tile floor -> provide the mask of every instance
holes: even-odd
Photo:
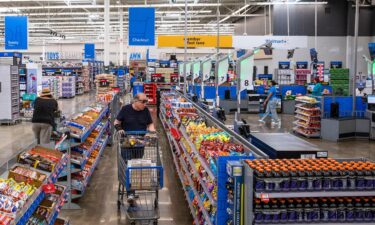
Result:
[[[125,214],[117,211],[117,189],[118,185],[117,172],[117,155],[114,147],[108,147],[105,152],[91,180],[89,187],[84,196],[78,202],[82,209],[80,210],[63,210],[62,216],[66,218],[70,218],[72,225],[83,225],[88,224],[92,225],[101,224],[111,225],[122,224],[126,224]],[[187,204],[184,199],[182,189],[176,174],[173,163],[171,163],[172,156],[159,120],[156,124],[161,137],[160,141],[162,152],[162,159],[164,168],[165,186],[160,192],[160,210],[161,218],[158,224],[165,225],[191,225],[192,221]],[[33,143],[33,138],[31,128],[31,123],[25,122],[14,126],[0,126],[0,163],[14,155],[21,149]],[[371,142],[367,140],[350,140],[337,143],[324,141],[317,139],[304,139],[323,149],[327,149],[331,157],[338,157],[342,158],[353,157],[364,157],[375,160],[375,142]],[[282,123],[281,127],[272,128],[269,123],[262,125],[258,122],[258,115],[246,114],[242,116],[251,124],[251,130],[255,132],[289,132],[292,126],[293,116],[287,115],[281,115]],[[62,110],[64,115],[69,116],[95,101],[94,94],[90,94],[67,100],[59,100],[59,105]],[[233,120],[233,115],[227,115],[228,120],[226,124],[231,124]],[[156,108],[151,108],[155,121],[156,119]]]

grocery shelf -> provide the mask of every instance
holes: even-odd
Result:
[[[295,101],[304,103],[309,104],[318,104],[321,102],[319,101],[312,102],[305,100],[300,100],[296,98]]]
[[[53,225],[55,222],[59,214],[63,204],[65,201],[65,197],[68,193],[68,188],[65,188],[64,192],[62,193],[58,202],[57,202],[53,211],[54,212],[50,214],[52,215],[46,220],[48,225]]]
[[[77,189],[72,187],[72,189],[74,189],[83,192],[80,194],[74,194],[72,195],[72,199],[79,198],[83,196],[85,192],[89,182],[94,172],[94,171],[100,160],[100,158],[109,140],[109,136],[106,136],[106,137],[102,143],[101,147],[100,148],[99,153],[94,164],[92,166],[88,176],[86,178],[83,182],[83,186],[82,189]]]
[[[295,117],[296,119],[305,121],[311,124],[317,124],[322,122],[320,121],[312,121],[311,119],[307,119],[303,117],[296,115]]]
[[[298,105],[294,106],[299,109],[305,110],[308,111],[321,111],[321,109],[319,108],[306,108]]]
[[[78,139],[80,143],[83,143],[91,133],[97,126],[101,121],[102,119],[105,115],[108,112],[109,108],[108,106],[105,106],[100,114],[97,119],[85,133],[81,136],[71,133],[71,136],[74,138]],[[69,121],[68,122],[69,124]]]
[[[202,200],[198,192],[194,187],[194,183],[191,178],[190,176],[186,176],[188,180],[189,184],[191,188],[198,200],[198,204],[202,211],[205,219],[206,224],[211,225],[212,225],[211,220],[210,222],[210,217],[202,202]],[[183,156],[179,156],[182,167],[185,172],[185,174],[190,174],[190,173],[187,166],[185,162],[186,161],[180,158]]]
[[[315,134],[309,134],[305,133],[302,131],[297,128],[299,127],[295,127],[294,126],[293,131],[306,137],[312,138],[317,137],[315,138],[320,137],[320,132],[318,132]]]
[[[84,152],[83,160],[84,161],[80,162],[73,160],[71,160],[72,163],[78,165],[81,170],[83,169],[86,164],[88,159],[91,154],[91,152],[95,149],[96,145],[100,139],[103,135],[110,123],[109,119],[103,126],[100,132],[96,138],[94,143],[91,145],[90,149]]]
[[[295,121],[292,123],[298,127],[303,127],[304,129],[313,130],[320,130],[320,127],[312,127],[300,124],[296,121]]]
[[[193,170],[194,174],[196,177],[198,181],[202,187],[205,193],[209,199],[212,205],[216,206],[217,204],[217,202],[213,197],[211,193],[212,192],[209,192],[207,185],[206,185],[201,176],[200,176],[190,155],[187,151],[183,143],[179,142],[181,143],[180,145],[186,156],[189,162],[191,167]],[[174,138],[173,141],[175,142]]]
[[[173,148],[171,142],[172,144],[172,137],[170,137],[169,133],[166,133],[167,139],[169,140],[170,150],[171,148],[171,153],[173,157],[173,159],[178,176],[182,185],[186,201],[187,201],[192,217],[193,215],[194,224],[199,224],[198,221],[197,216],[196,218],[196,213],[194,209],[191,201],[188,194],[187,193],[185,189],[186,187],[184,183],[183,182],[184,180],[178,165],[176,156],[174,152],[173,153]]]
[[[296,110],[295,113],[298,114],[310,117],[312,117],[317,118],[322,116],[320,115],[313,115],[305,113],[299,110]]]
[[[255,197],[258,198],[265,198],[265,196],[270,199],[277,198],[313,198],[313,197],[317,198],[322,197],[320,198],[329,197],[366,197],[375,196],[375,190],[369,191],[354,191],[347,190],[349,191],[316,191],[310,192],[306,191],[296,192],[273,192],[267,193],[255,192]]]
[[[195,154],[196,154],[198,158],[205,170],[212,180],[213,181],[217,180],[216,179],[216,177],[213,173],[211,169],[207,164],[206,160],[202,157],[200,155],[195,146],[190,140],[189,136],[187,134],[184,126],[181,126],[180,128],[180,132],[181,132],[183,136],[190,146],[190,147]]]

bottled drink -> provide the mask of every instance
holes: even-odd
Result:
[[[275,190],[275,186],[274,179],[272,179],[273,177],[272,171],[269,167],[265,168],[265,190],[268,191],[273,191]]]
[[[337,210],[337,220],[341,222],[345,222],[346,218],[346,208],[344,203],[344,199],[340,198],[338,199]]]
[[[306,173],[304,169],[305,168],[299,167],[298,166],[297,171],[299,181],[299,185],[297,186],[299,186],[298,190],[302,191],[306,191],[308,186],[308,183]]]
[[[261,201],[260,199],[256,199],[255,202],[255,208],[254,219],[255,223],[263,223],[263,215]]]
[[[264,170],[258,167],[255,171],[255,190],[258,192],[264,191],[265,189],[265,184],[264,177],[265,179]]]
[[[280,175],[281,173],[281,180],[282,180],[280,184],[280,188],[282,191],[286,191],[286,192],[290,190],[290,176],[288,171],[287,168],[283,167],[281,170]]]
[[[314,189],[314,185],[313,187],[314,181],[316,178],[316,177],[313,171],[313,168],[312,168],[308,166],[305,168],[306,172],[307,184],[307,188],[305,188],[309,191],[313,191]]]
[[[303,222],[304,218],[304,211],[302,203],[302,200],[300,199],[296,199],[296,207],[295,212],[296,210],[297,221],[298,223]]]
[[[288,217],[288,221],[289,223],[293,223],[297,222],[297,213],[295,208],[294,199],[289,199],[287,200],[288,202],[287,211]]]
[[[310,203],[310,199],[304,199],[304,221],[307,222],[311,222],[313,221],[313,217],[314,211],[311,204]]]
[[[264,223],[271,223],[273,219],[273,214],[272,216],[271,208],[269,203],[263,202],[263,208],[262,206],[263,215],[263,219]]]
[[[278,201],[276,199],[272,199],[271,204],[272,202],[271,206],[272,212],[273,217],[272,215],[272,223],[279,223],[280,221],[280,209],[279,211]]]
[[[354,209],[355,215],[355,221],[360,222],[364,221],[364,213],[365,215],[363,205],[360,198],[355,198],[355,202],[354,206],[355,210]]]
[[[313,172],[314,176],[313,185],[313,189],[316,190],[322,190],[322,173],[320,169],[316,166],[315,165]]]
[[[272,175],[274,179],[273,185],[274,191],[278,192],[282,191],[281,186],[282,179],[280,179],[281,177],[281,173],[279,169],[278,168],[274,168],[272,172]]]
[[[336,220],[337,222],[337,209],[336,200],[334,198],[330,198],[329,200],[330,204],[329,202],[328,217],[329,221],[335,222]]]
[[[331,189],[331,175],[329,171],[329,168],[325,167],[323,167],[322,174],[323,175],[322,182],[322,189],[325,191],[327,191]]]
[[[373,220],[372,208],[371,206],[370,199],[366,198],[364,198],[363,201],[363,205],[364,217],[364,221],[368,222]]]
[[[372,221],[375,221],[375,198],[371,198],[371,204],[370,208],[372,213],[373,218]]]
[[[297,191],[299,188],[299,182],[298,180],[297,169],[292,167],[290,169],[290,191]]]
[[[321,199],[321,205],[320,209],[321,207],[320,219],[322,222],[326,222],[329,221],[329,206],[326,198],[322,198],[324,199]]]
[[[331,189],[334,190],[338,190],[342,189],[342,184],[340,171],[336,168],[332,167],[334,168],[331,168]]]
[[[374,179],[371,167],[365,167],[364,169],[364,173],[365,185],[364,185],[366,190],[373,190],[374,188]]]
[[[288,217],[287,208],[286,201],[285,199],[281,199],[279,200],[280,204],[279,206],[280,210],[280,222],[283,223],[287,223],[288,221]]]
[[[347,198],[346,201],[346,221],[350,222],[355,220],[355,214],[354,210],[353,199],[349,198]]]
[[[356,175],[354,169],[349,165],[347,166],[346,167],[348,175],[348,179],[347,188],[349,190],[355,190],[356,188]]]
[[[364,190],[365,188],[365,182],[364,171],[363,167],[358,167],[356,171],[355,170],[356,178],[356,189],[359,190]]]
[[[317,198],[313,198],[312,201],[313,202],[312,205],[313,211],[312,220],[313,222],[317,222],[320,221],[320,208],[319,203]]]

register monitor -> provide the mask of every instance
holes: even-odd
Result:
[[[371,111],[375,111],[375,95],[368,95],[367,104],[368,102],[368,110]]]

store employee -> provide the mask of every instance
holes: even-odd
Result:
[[[147,96],[143,93],[138,93],[134,98],[132,104],[127,105],[123,106],[118,115],[114,123],[115,127],[118,132],[123,134],[127,131],[149,131],[154,132],[155,128],[150,112],[146,105],[148,101]]]

